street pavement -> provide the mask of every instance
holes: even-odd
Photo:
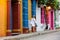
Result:
[[[43,35],[40,35],[28,38],[22,39],[19,40],[60,40],[60,31],[58,32],[56,32]]]

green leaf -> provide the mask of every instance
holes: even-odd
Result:
[[[40,4],[41,6],[41,4],[50,6],[55,9],[58,9],[58,1],[56,0],[38,0],[38,4]]]

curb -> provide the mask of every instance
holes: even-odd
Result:
[[[4,37],[0,37],[0,40],[17,40],[24,39],[36,36],[41,35],[52,33],[60,31],[60,29],[55,29],[57,30],[52,30],[40,32],[31,33],[27,34],[21,34],[16,36],[12,36]]]

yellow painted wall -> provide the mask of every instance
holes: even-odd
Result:
[[[6,20],[7,14],[7,0],[0,0],[0,38],[2,36],[6,36],[6,32],[7,20],[6,22],[7,18]]]
[[[22,17],[23,19],[22,14],[22,0],[19,0],[20,8],[20,30],[22,34],[23,32],[23,27],[22,24],[23,26]]]
[[[31,0],[28,0],[28,19],[31,20],[31,15],[32,17],[31,10]]]

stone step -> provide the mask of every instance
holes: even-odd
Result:
[[[19,35],[19,33],[12,33],[12,36]]]

